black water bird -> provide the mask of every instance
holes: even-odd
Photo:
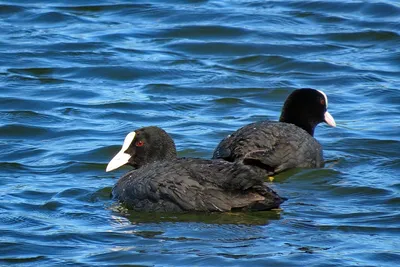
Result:
[[[326,94],[318,90],[308,88],[304,88],[293,91],[286,100],[283,106],[279,122],[269,121],[262,121],[249,124],[236,131],[221,141],[213,153],[213,159],[222,159],[232,162],[241,162],[247,165],[257,168],[265,170],[267,175],[272,175],[293,168],[301,167],[306,168],[316,168],[324,166],[322,145],[313,137],[315,128],[319,123],[324,122],[333,127],[337,126],[335,121],[327,110],[328,104],[328,100]]]
[[[175,145],[171,137],[162,129],[154,126],[150,126],[133,131],[126,136],[122,148],[108,164],[106,171],[110,171],[118,168],[123,165],[129,165],[136,168],[121,177],[113,188],[113,196],[130,209],[141,211],[172,212],[191,211],[221,211],[219,212],[238,210],[268,210],[279,207],[283,200],[263,182],[263,175],[250,167],[238,162],[233,163],[222,160],[211,160],[191,158],[177,158]]]

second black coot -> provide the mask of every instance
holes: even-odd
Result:
[[[248,210],[267,210],[279,207],[283,200],[274,191],[267,187],[263,181],[263,174],[239,162],[233,163],[222,160],[210,160],[190,158],[177,158],[175,145],[171,137],[163,129],[153,126],[136,130],[128,134],[119,153],[109,162],[106,171],[110,171],[125,165],[129,165],[136,168],[122,176],[113,188],[113,196],[130,209],[141,211],[171,212],[192,211],[217,211]]]
[[[252,123],[241,128],[222,140],[215,150],[213,156],[214,159],[223,159],[232,162],[241,162],[247,165],[256,167],[254,169],[263,169],[269,176],[292,168],[301,167],[316,168],[324,165],[322,145],[313,137],[315,128],[319,123],[324,122],[333,127],[337,126],[335,121],[327,110],[328,104],[328,100],[326,94],[321,91],[309,88],[294,90],[286,100],[283,106],[279,122],[268,121],[264,121]]]

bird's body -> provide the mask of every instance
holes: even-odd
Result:
[[[334,127],[336,125],[334,120],[327,110],[327,105],[328,101],[326,96],[323,92],[312,89],[301,89],[293,91],[286,100],[284,104],[279,122],[269,121],[262,121],[249,124],[232,133],[221,141],[213,153],[213,159],[223,159],[232,162],[241,162],[246,165],[252,166],[256,169],[263,169],[268,175],[272,175],[293,168],[315,168],[324,166],[323,153],[322,147],[317,140],[313,137],[315,128],[319,123],[324,122]]]
[[[214,153],[213,158],[220,158],[231,162],[240,161],[247,165],[257,166],[266,171],[268,175],[272,175],[288,169],[299,167],[306,167],[310,168],[321,167],[324,165],[322,147],[317,140],[308,134],[307,132],[293,124],[278,122],[266,121],[262,121],[247,125],[241,128],[221,141]]]
[[[221,160],[209,160],[193,158],[177,158],[174,142],[165,131],[157,127],[152,126],[139,129],[128,134],[120,151],[110,162],[107,167],[107,172],[126,164],[130,165],[136,168],[120,178],[113,189],[113,196],[130,209],[138,211],[161,212],[180,212],[184,211],[209,212],[217,211],[221,212],[237,210],[268,210],[279,207],[283,200],[264,183],[264,172],[245,165],[240,162],[229,162]]]
[[[121,177],[113,189],[113,195],[128,208],[139,211],[175,212],[188,211],[217,211],[221,212],[235,210],[267,210],[278,207],[283,200],[263,183],[263,177],[246,166],[231,163],[224,161],[183,158],[169,161],[156,162],[144,166],[139,169],[131,171]]]

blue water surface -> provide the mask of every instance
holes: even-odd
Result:
[[[104,265],[149,266],[398,266],[400,261],[400,3],[396,1],[338,1],[174,0],[124,1],[120,0],[50,1],[0,1],[0,265],[39,266],[100,266]],[[323,146],[327,163],[324,169],[292,170],[277,176],[269,186],[288,199],[279,210],[255,213],[203,214],[150,214],[127,211],[110,197],[111,188],[128,168],[113,173],[105,173],[106,164],[118,150],[126,134],[139,127],[157,125],[168,131],[175,140],[180,156],[209,158],[219,141],[231,132],[248,123],[266,119],[277,120],[284,100],[291,91],[303,87],[321,89],[328,95],[330,112],[337,122],[337,128],[318,125],[315,136]]]

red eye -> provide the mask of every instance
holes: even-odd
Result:
[[[321,105],[325,105],[325,100],[324,99],[320,99],[320,101]]]
[[[142,141],[137,141],[135,145],[138,147],[142,147],[144,144],[144,142]]]

